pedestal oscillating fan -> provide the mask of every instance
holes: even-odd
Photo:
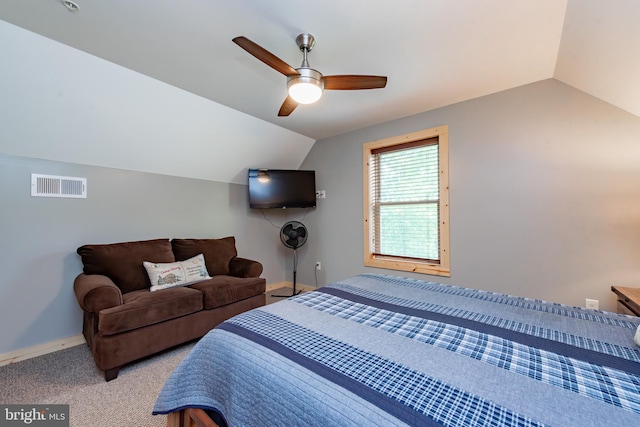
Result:
[[[296,292],[297,254],[296,250],[300,247],[304,245],[307,240],[308,234],[306,227],[301,222],[295,221],[289,221],[282,226],[280,230],[280,240],[285,246],[293,250],[294,257],[293,270],[293,289],[291,295],[272,295],[275,297],[289,297],[297,295],[300,291]]]

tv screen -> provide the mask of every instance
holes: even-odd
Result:
[[[301,170],[255,169],[249,169],[249,202],[250,208],[307,208],[316,206],[315,181],[315,171]]]

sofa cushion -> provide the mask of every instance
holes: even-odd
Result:
[[[103,335],[111,335],[147,326],[190,314],[202,310],[203,306],[203,299],[200,291],[186,287],[178,287],[156,292],[145,290],[133,291],[123,295],[123,305],[102,310],[99,313],[98,331]]]
[[[201,291],[204,296],[204,309],[211,309],[229,304],[237,301],[264,293],[266,289],[266,281],[262,278],[241,278],[223,275],[217,275],[211,279],[191,285],[188,287]]]
[[[85,245],[78,248],[77,252],[81,257],[84,266],[83,270],[85,274],[100,274],[108,277],[125,293],[150,287],[150,282],[147,274],[143,266],[143,261],[147,261],[159,263],[169,263],[175,261],[170,241],[166,239],[156,239],[152,240],[109,244],[99,244]]]
[[[206,267],[210,275],[228,275],[230,271],[229,264],[232,258],[237,257],[237,253],[234,236],[217,239],[173,239],[171,243],[175,257],[177,261],[182,261],[200,254],[204,255]]]
[[[206,269],[203,255],[201,254],[187,260],[171,263],[153,263],[144,261],[143,265],[147,272],[151,283],[150,292],[166,289],[177,286],[183,286],[201,281],[206,280],[211,278]]]

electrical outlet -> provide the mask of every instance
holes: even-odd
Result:
[[[317,270],[321,270],[321,263],[322,262],[318,261],[315,264],[315,269]]]
[[[320,190],[316,191],[316,198],[318,199],[322,199],[326,198],[326,194],[325,190]]]
[[[589,309],[593,309],[598,310],[599,308],[599,300],[591,299],[587,299],[589,298],[585,299],[585,307]]]

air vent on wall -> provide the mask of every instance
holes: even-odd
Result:
[[[37,174],[31,174],[31,195],[41,197],[83,198],[87,198],[87,178],[82,178],[61,176],[57,176]]]

